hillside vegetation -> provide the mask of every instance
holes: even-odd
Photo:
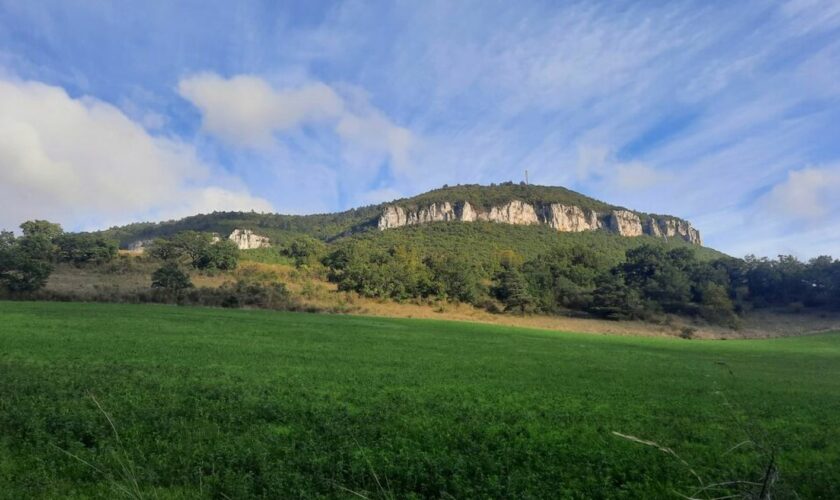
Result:
[[[599,211],[605,211],[620,208],[562,187],[516,184],[509,182],[487,186],[479,185],[467,185],[447,186],[415,196],[377,205],[372,205],[337,213],[308,215],[288,215],[247,212],[218,212],[193,216],[182,219],[157,223],[139,223],[107,229],[98,234],[116,241],[123,247],[133,242],[161,237],[167,237],[186,230],[218,233],[226,236],[236,229],[251,229],[271,238],[278,245],[298,236],[307,235],[326,242],[375,228],[377,219],[385,205],[394,204],[409,208],[423,207],[433,203],[466,201],[477,207],[488,208],[502,205],[514,199],[534,204],[547,203],[559,203]],[[636,212],[644,219],[649,215]]]
[[[707,483],[741,481],[696,494],[699,499],[754,492],[763,482],[771,454],[778,480],[771,485],[774,498],[839,498],[840,488],[840,335],[760,341],[688,342],[680,340],[600,337],[461,323],[157,306],[0,302],[0,394],[0,481],[3,498],[108,497],[131,495],[156,498],[287,498],[292,497],[453,498],[661,498],[694,494],[702,485],[678,458],[616,435],[614,431],[671,447]]]
[[[142,255],[116,255],[116,246],[98,234],[64,234],[60,226],[44,221],[24,223],[22,238],[5,232],[0,239],[0,296],[21,299],[90,300],[121,302],[158,302],[227,307],[257,307],[296,310],[352,311],[348,304],[357,298],[423,303],[444,310],[448,304],[469,304],[493,313],[565,315],[673,324],[673,315],[681,317],[677,323],[714,324],[739,330],[754,309],[785,308],[791,312],[820,314],[840,310],[840,262],[826,256],[804,263],[785,255],[776,260],[750,258],[740,260],[676,239],[641,237],[630,238],[602,232],[564,233],[541,227],[488,223],[441,222],[384,231],[367,231],[326,243],[307,235],[295,235],[276,247],[242,252],[230,240],[215,241],[209,232],[183,231],[166,238],[157,238]],[[242,259],[268,265],[285,265],[294,268],[298,289],[273,269],[238,272]],[[65,277],[84,274],[95,283],[93,294],[71,284]],[[692,337],[696,328],[688,327],[680,334]],[[62,272],[51,279],[57,265]],[[323,287],[326,279],[333,287]]]
[[[551,203],[557,203],[576,206],[597,211],[606,211],[617,207],[562,187],[556,186],[527,185],[523,183],[517,184],[509,182],[487,186],[481,185],[468,185],[446,186],[413,197],[395,200],[391,204],[401,205],[405,208],[415,208],[427,206],[433,203],[466,201],[475,207],[488,209],[494,206],[500,206],[512,200],[517,200],[532,204]]]

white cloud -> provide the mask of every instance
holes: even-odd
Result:
[[[785,181],[776,185],[764,199],[763,204],[774,214],[789,220],[811,222],[820,222],[827,214],[836,215],[836,211],[840,206],[840,199],[836,196],[840,188],[840,167],[829,167],[813,168],[791,171]]]
[[[177,140],[153,136],[114,106],[89,97],[72,98],[61,88],[40,83],[0,79],[0,176],[0,227],[10,228],[29,218],[46,218],[74,227],[126,222],[142,218],[164,218],[217,209],[271,210],[268,201],[254,197],[235,179],[224,176],[213,176],[213,172],[197,158],[194,148]]]
[[[295,88],[275,88],[263,78],[249,75],[238,75],[228,79],[212,73],[203,73],[182,79],[179,84],[179,93],[202,112],[202,130],[231,144],[254,148],[265,148],[273,146],[275,134],[292,131],[298,127],[314,124],[328,124],[342,140],[346,149],[344,154],[360,162],[377,163],[379,154],[387,156],[396,168],[405,168],[408,164],[408,156],[415,139],[410,130],[396,125],[355,91],[352,99],[344,99],[331,87],[319,81]]]
[[[212,73],[203,73],[180,80],[179,93],[202,111],[203,120],[202,125],[205,131],[231,143],[257,147],[271,145],[273,132],[289,130],[301,124],[340,116],[343,112],[343,103],[340,97],[329,87],[319,82],[295,89],[275,90],[264,80],[255,76],[241,75],[226,79]]]

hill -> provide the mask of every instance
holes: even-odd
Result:
[[[674,217],[636,212],[600,201],[562,187],[556,187],[506,183],[490,186],[462,185],[437,189],[412,197],[331,214],[289,215],[248,212],[217,212],[157,223],[146,222],[111,228],[98,233],[117,242],[124,248],[136,243],[189,230],[230,234],[236,229],[248,229],[270,238],[274,244],[282,244],[302,234],[327,242],[376,229],[382,229],[440,221],[487,221],[531,225],[546,225],[560,232],[573,232],[601,230],[627,236],[649,235],[656,237],[683,239],[699,245],[700,237],[687,221]]]
[[[833,334],[787,339],[715,342],[582,335],[466,323],[212,309],[97,304],[0,302],[1,377],[0,432],[0,483],[7,498],[100,497],[120,496],[166,498],[332,498],[358,496],[369,498],[581,498],[758,497],[772,448],[779,481],[772,485],[773,498],[840,498],[840,335]],[[711,495],[692,495],[700,486],[690,470],[670,454],[617,436],[614,432],[650,440],[673,449],[706,484],[727,482]]]

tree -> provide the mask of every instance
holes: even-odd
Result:
[[[165,263],[152,274],[152,288],[163,289],[177,296],[180,292],[193,286],[188,275],[180,269],[177,263],[171,261]]]
[[[523,314],[530,309],[534,301],[529,291],[527,282],[519,271],[509,263],[505,263],[495,279],[495,284],[491,290],[492,294],[505,305],[506,310],[517,310]]]
[[[55,238],[54,241],[56,248],[56,254],[58,262],[70,262],[78,265],[90,263],[93,264],[101,264],[109,262],[117,255],[117,244],[95,235],[82,233],[84,234],[63,234]]]
[[[59,224],[50,222],[45,220],[32,220],[21,223],[20,227],[23,233],[24,237],[43,237],[51,241],[62,234],[63,234],[63,230]]]
[[[619,269],[618,268],[611,272],[601,275],[596,281],[596,287],[593,293],[592,303],[589,307],[589,311],[599,316],[615,320],[643,318],[645,314],[641,298],[637,290],[627,286]]]
[[[236,244],[231,240],[215,240],[211,234],[194,231],[186,231],[177,234],[170,239],[156,239],[148,252],[153,257],[165,261],[176,262],[186,260],[194,269],[207,269],[230,270],[237,268],[239,257],[239,250]]]
[[[595,280],[604,270],[609,268],[609,263],[599,254],[581,246],[558,247],[527,262],[522,267],[522,271],[532,290],[539,308],[544,311],[549,312],[565,309],[576,309],[585,308],[591,300],[591,294],[595,287]]]
[[[700,315],[710,322],[725,324],[735,324],[736,318],[733,305],[725,287],[719,284],[713,283],[707,283],[701,288],[700,295]]]
[[[193,261],[193,266],[199,269],[233,270],[237,267],[239,256],[239,248],[232,240],[222,240],[206,246],[196,260]]]
[[[663,310],[667,312],[679,312],[685,310],[684,306],[690,302],[691,296],[691,281],[688,275],[688,268],[695,258],[690,250],[679,248],[666,252],[662,249],[648,244],[626,251],[626,261],[619,269],[626,285],[638,291],[651,310]]]
[[[208,249],[213,241],[211,234],[194,231],[185,231],[175,235],[171,240],[172,244],[179,248],[183,254],[189,258],[191,265],[195,268],[201,268],[202,263],[202,259],[206,259]]]
[[[296,267],[300,267],[313,264],[317,262],[319,257],[324,253],[326,247],[323,242],[314,238],[307,236],[302,236],[292,241],[287,247],[283,249],[282,253],[294,260]]]
[[[60,226],[44,221],[27,221],[20,226],[25,236],[16,239],[11,232],[0,232],[0,286],[11,292],[29,292],[38,290],[44,287],[53,269],[52,261],[53,253],[52,235],[60,235]]]
[[[465,259],[451,255],[443,257],[428,257],[424,262],[433,274],[432,281],[441,288],[440,292],[447,297],[452,300],[468,303],[476,303],[479,297],[487,293],[482,290],[481,280],[478,271]]]
[[[156,238],[152,243],[147,253],[153,258],[165,261],[176,260],[182,257],[184,253],[182,248],[172,241],[162,238]]]

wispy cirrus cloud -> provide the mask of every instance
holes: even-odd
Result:
[[[349,148],[374,153],[386,153],[395,166],[405,167],[409,160],[409,151],[415,139],[411,131],[394,123],[381,112],[369,104],[363,96],[348,100],[339,95],[332,87],[321,82],[311,82],[298,87],[286,88],[275,88],[266,79],[251,75],[239,75],[229,78],[223,78],[213,73],[203,73],[182,79],[178,86],[180,94],[201,111],[203,130],[235,145],[260,148],[272,146],[277,135],[304,127],[324,125],[330,127]]]

